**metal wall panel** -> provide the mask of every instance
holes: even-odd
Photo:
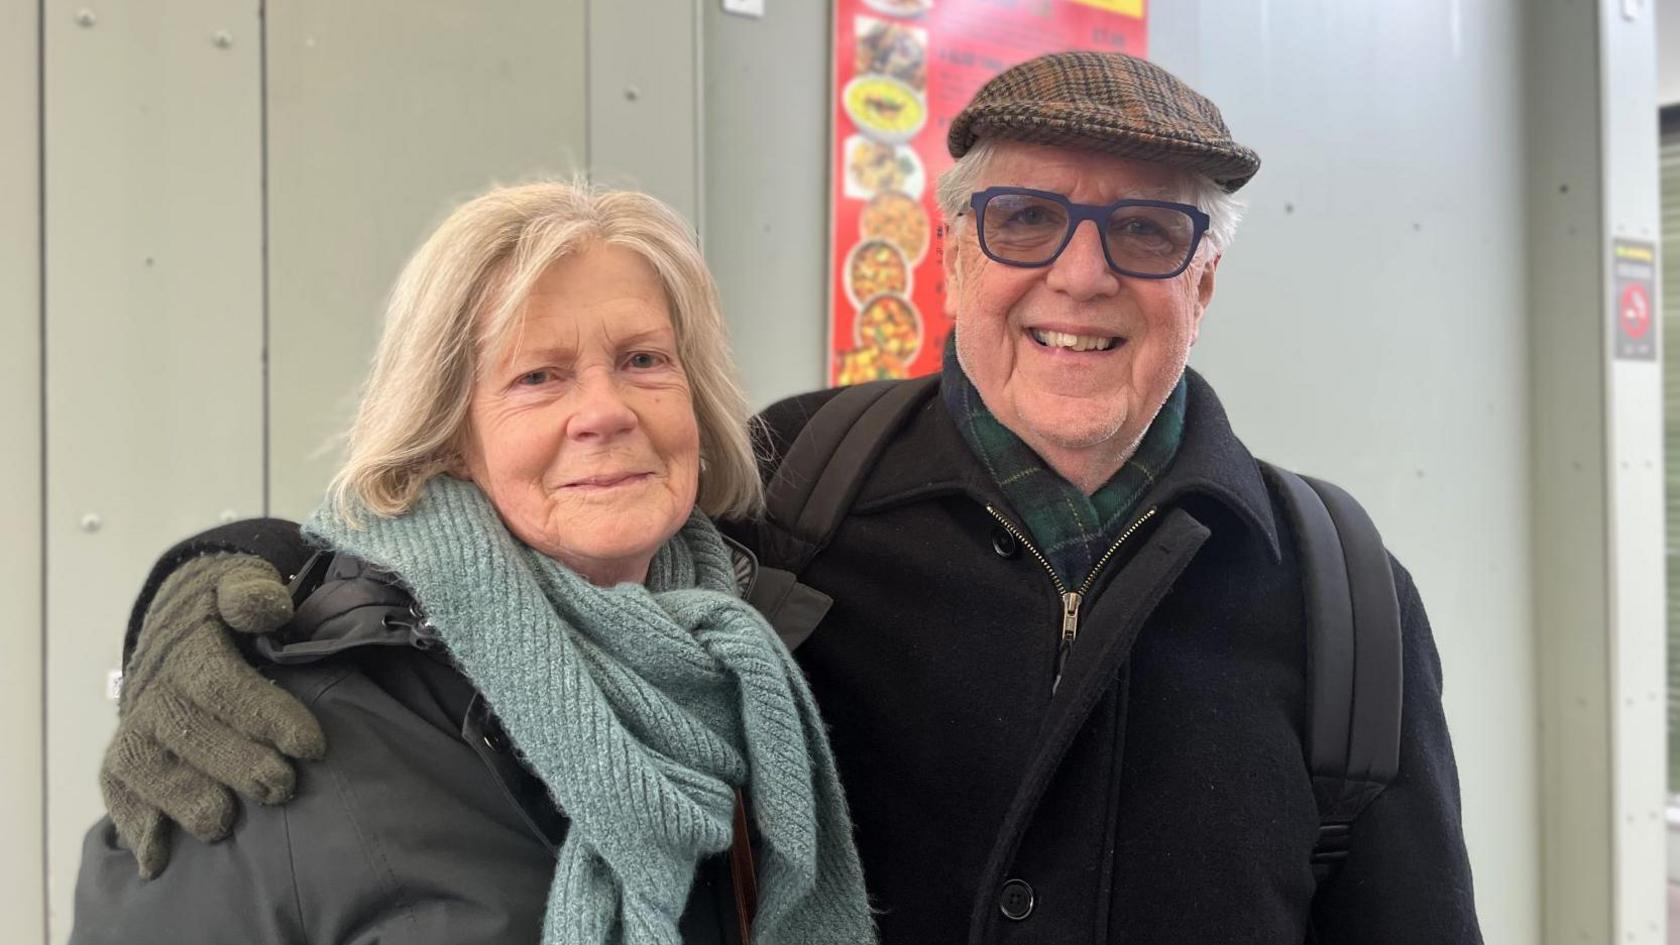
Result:
[[[82,835],[101,811],[95,769],[115,715],[105,695],[108,671],[116,667],[127,609],[151,561],[169,543],[226,515],[252,515],[262,511],[262,225],[259,20],[257,5],[194,0],[127,0],[121,3],[51,0],[43,5],[46,256],[47,582],[48,861],[51,941],[65,941]]]
[[[1664,945],[1667,920],[1665,714],[1664,567],[1662,361],[1611,360],[1606,402],[1609,491],[1609,622],[1615,886],[1614,941],[1636,945]],[[1655,242],[1660,238],[1656,32],[1649,4],[1602,0],[1598,5],[1600,143],[1604,185],[1602,257],[1608,274],[1612,242],[1618,238]],[[1606,351],[1615,351],[1613,316],[1620,306],[1613,274],[1599,286],[1598,323]]]
[[[333,437],[345,430],[378,333],[386,295],[406,257],[455,204],[493,184],[571,173],[583,167],[585,147],[586,22],[584,0],[484,5],[445,0],[340,3],[308,0],[268,8],[268,98],[270,426],[271,511],[295,519],[311,512],[339,460]]]
[[[1597,313],[1604,280],[1601,213],[1603,190],[1599,137],[1596,5],[1544,0],[1529,19],[1529,65],[1526,75],[1530,171],[1527,181],[1529,218],[1531,385],[1535,415],[1533,436],[1535,624],[1539,655],[1541,762],[1544,942],[1556,944],[1611,942],[1612,877],[1607,612],[1609,569],[1607,533],[1609,473],[1605,463],[1604,398],[1607,382],[1605,338]]]
[[[42,458],[40,344],[39,53],[37,0],[0,0],[0,131],[8,140],[0,150],[0,405],[0,443],[0,493],[8,497],[0,506],[0,600],[7,601],[7,619],[0,629],[0,717],[9,720],[0,733],[0,819],[16,826],[0,850],[0,914],[7,915],[7,933],[16,942],[39,943],[45,941],[45,899],[42,767],[44,759],[42,685]]]
[[[724,13],[720,3],[704,3],[704,84],[706,96],[703,142],[704,192],[707,210],[701,242],[718,284],[745,384],[755,407],[823,384],[826,359],[829,125],[829,11],[826,3],[770,2],[762,19]]]
[[[715,0],[642,0],[633,4],[615,0],[589,0],[588,161],[591,174],[603,183],[644,190],[669,203],[698,227],[702,209],[699,129],[702,117],[699,38],[700,8],[715,6]]]
[[[1545,941],[1663,943],[1666,922],[1663,801],[1663,573],[1660,362],[1615,360],[1610,245],[1615,237],[1655,240],[1657,208],[1654,32],[1648,11],[1605,0],[1588,6],[1549,0],[1534,11],[1530,33],[1529,108],[1532,169],[1529,183],[1536,505],[1534,526],[1537,621],[1540,641]]]

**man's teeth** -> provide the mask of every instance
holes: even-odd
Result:
[[[1041,345],[1054,348],[1065,348],[1077,351],[1105,351],[1112,347],[1117,339],[1110,337],[1084,336],[1055,331],[1031,329],[1029,334]]]

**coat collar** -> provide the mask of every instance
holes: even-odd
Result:
[[[1194,495],[1206,496],[1227,508],[1262,537],[1275,561],[1281,557],[1277,528],[1270,496],[1259,464],[1232,431],[1225,412],[1210,385],[1197,372],[1187,369],[1188,391],[1183,438],[1174,461],[1143,502],[1160,506]],[[885,448],[868,482],[863,486],[852,508],[861,515],[914,500],[949,494],[965,494],[983,504],[1007,509],[1007,503],[961,436],[940,396],[925,402],[898,436]]]

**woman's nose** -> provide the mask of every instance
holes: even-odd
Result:
[[[568,422],[568,433],[572,438],[599,440],[608,439],[633,429],[637,426],[637,417],[626,401],[615,377],[609,372],[589,371],[579,377],[574,411]]]
[[[1066,293],[1078,299],[1082,299],[1112,294],[1119,289],[1119,276],[1109,267],[1102,243],[1101,229],[1093,221],[1085,220],[1077,225],[1068,244],[1050,267],[1046,282],[1049,287]]]

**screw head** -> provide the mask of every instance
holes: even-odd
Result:
[[[87,533],[94,533],[100,530],[103,524],[100,516],[95,513],[87,513],[80,519],[80,526],[83,531]]]
[[[96,16],[90,9],[82,8],[76,15],[76,22],[81,26],[85,28],[90,28],[96,24]]]
[[[633,102],[638,100],[641,94],[638,87],[633,85],[625,87],[624,96],[627,101]]]
[[[230,48],[233,42],[233,38],[229,32],[225,30],[218,30],[213,34],[212,39],[213,43],[217,48],[224,49]]]
[[[238,517],[236,511],[227,509],[220,512],[219,519],[222,524],[229,524],[237,521]]]

